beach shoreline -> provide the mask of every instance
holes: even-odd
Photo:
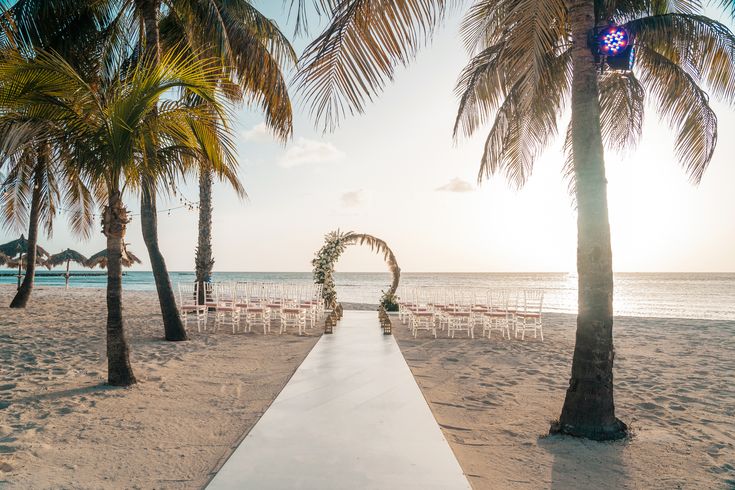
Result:
[[[164,342],[156,294],[152,292],[124,291],[124,313],[132,350],[132,364],[140,384],[126,390],[104,386],[104,289],[42,287],[35,291],[28,309],[19,311],[0,306],[0,340],[3,346],[0,391],[0,483],[9,488],[201,488],[269,406],[319,338],[322,329],[311,330],[309,336],[245,334],[232,335],[225,327],[217,333],[198,333],[190,322],[191,342]],[[394,321],[394,336],[435,417],[475,489],[496,488],[725,488],[735,482],[735,403],[735,321],[615,317],[617,415],[632,427],[633,435],[628,441],[599,443],[547,435],[550,421],[558,416],[568,380],[574,340],[574,315],[547,313],[544,340],[501,340],[496,331],[492,339],[432,338],[424,331],[414,340],[406,327]],[[7,305],[15,288],[0,286],[0,302]],[[371,310],[378,305],[363,303],[343,303],[344,308]]]

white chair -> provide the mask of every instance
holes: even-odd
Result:
[[[288,327],[297,327],[299,335],[303,335],[306,327],[306,318],[308,310],[299,306],[285,306],[280,309],[280,329],[279,333],[285,332]]]
[[[537,331],[540,336],[542,342],[543,340],[543,318],[542,314],[544,290],[533,289],[533,290],[523,290],[523,301],[522,308],[516,312],[515,333],[516,339],[520,330],[521,334],[521,340],[525,340],[525,330],[532,330],[535,338],[537,338]]]
[[[470,311],[463,311],[459,309],[446,312],[447,322],[446,320],[447,335],[454,339],[456,331],[466,331],[469,337],[474,338],[474,328],[472,314]]]
[[[270,331],[270,310],[263,305],[257,304],[252,304],[241,308],[241,312],[245,325],[245,331],[248,332],[252,331],[252,328],[258,326],[262,327],[264,335]]]
[[[474,325],[472,311],[472,294],[465,290],[455,290],[453,293],[453,301],[444,312],[446,320],[447,335],[454,339],[455,332],[460,331],[466,331],[469,337],[474,338]]]
[[[487,335],[489,339],[493,330],[500,331],[502,337],[510,339],[511,313],[508,308],[508,292],[505,290],[492,290],[488,292],[488,303],[489,309],[483,315],[483,336]]]
[[[426,310],[422,311],[412,311],[410,318],[412,333],[415,339],[419,330],[424,330],[432,332],[435,339],[437,335],[435,312]]]
[[[179,301],[179,312],[185,327],[187,327],[189,315],[194,313],[197,323],[197,331],[201,333],[201,327],[203,323],[206,330],[207,313],[207,306],[198,304],[199,282],[191,283],[178,283]]]
[[[215,331],[222,325],[231,325],[233,334],[236,333],[240,318],[240,309],[236,304],[235,285],[226,281],[222,283],[216,283],[214,288],[216,305],[214,306],[215,314]]]

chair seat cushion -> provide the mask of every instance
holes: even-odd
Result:
[[[181,309],[185,311],[202,311],[206,309],[206,305],[182,305]]]
[[[518,312],[516,315],[520,317],[533,318],[540,318],[541,315],[539,313],[525,312]]]

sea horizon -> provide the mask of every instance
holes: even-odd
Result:
[[[614,314],[618,316],[721,320],[735,320],[735,273],[711,272],[615,272]],[[577,274],[568,272],[402,272],[399,294],[417,287],[484,289],[524,289],[537,288],[545,290],[544,310],[549,312],[573,314],[577,311]],[[335,272],[335,280],[339,302],[347,303],[377,304],[382,292],[390,283],[390,272]],[[313,279],[312,272],[214,271],[212,281],[276,282],[311,283]],[[69,287],[80,288],[103,288],[106,283],[105,271],[73,270]],[[155,285],[151,271],[126,271],[123,280],[123,288],[132,291],[155,291]],[[64,287],[64,277],[57,271],[38,271],[35,283],[40,287]],[[171,271],[170,276],[175,289],[180,282],[189,282],[195,271]],[[3,271],[0,284],[15,284],[16,278],[11,271]]]

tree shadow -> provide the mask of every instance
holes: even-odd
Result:
[[[555,490],[566,490],[572,488],[618,489],[631,488],[631,482],[629,472],[623,454],[630,441],[626,440],[609,442],[599,442],[575,438],[570,436],[555,435],[539,438],[538,446],[548,452],[553,458],[550,489]]]
[[[50,391],[38,394],[30,395],[22,398],[14,399],[11,403],[16,404],[47,400],[58,400],[77,396],[125,390],[127,388],[113,386],[103,383],[96,383],[96,384],[56,391]]]

